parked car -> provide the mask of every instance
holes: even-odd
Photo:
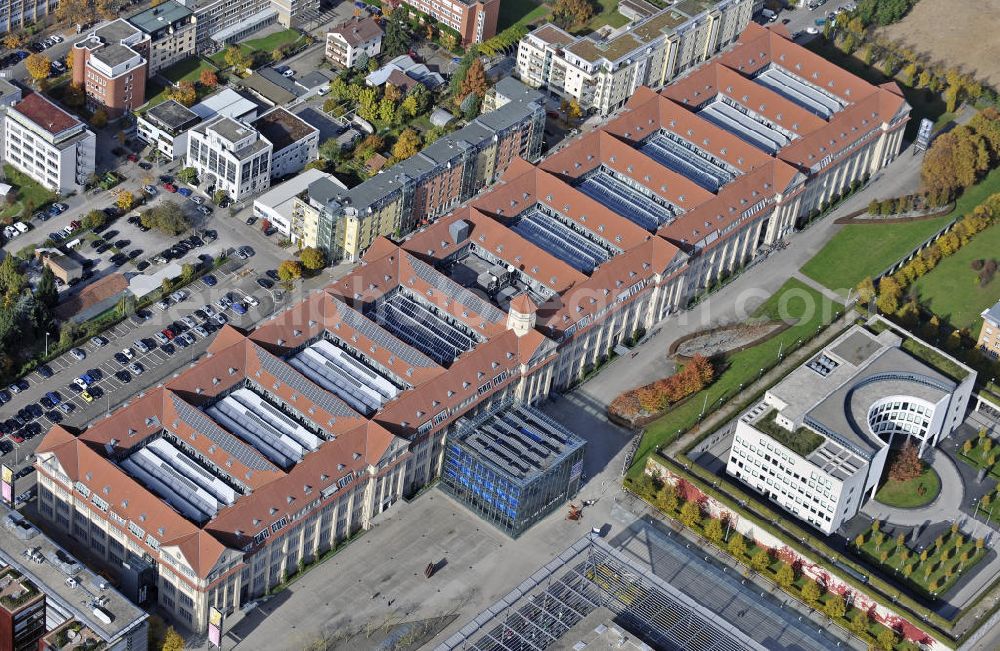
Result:
[[[44,364],[37,368],[39,375],[45,379],[51,378],[54,373],[48,365]]]
[[[206,205],[199,205],[197,209],[202,214],[207,216],[212,214],[213,211],[211,207]]]
[[[261,287],[265,289],[269,289],[273,286],[273,282],[266,278],[261,277],[256,279],[256,283]]]
[[[259,305],[259,301],[253,296],[248,294],[245,298],[245,302],[251,307],[255,307]]]
[[[142,374],[144,371],[144,367],[138,362],[133,362],[127,367],[133,374],[138,375]]]
[[[185,197],[190,197],[193,195],[193,191],[191,189],[182,187],[177,187],[177,193]]]
[[[205,200],[203,197],[197,195],[193,195],[189,197],[191,201],[198,205],[202,205],[203,204]]]
[[[144,161],[138,163],[138,166],[142,169],[147,171],[152,169],[153,165],[149,163]]]
[[[82,361],[86,357],[86,353],[82,349],[78,348],[73,348],[70,352],[71,356],[78,361]]]
[[[155,187],[151,185],[144,185],[142,189],[149,195],[154,197],[157,193],[157,191]]]
[[[171,183],[164,183],[162,187],[168,192],[172,193],[176,193],[178,188]]]
[[[170,338],[166,336],[165,332],[161,331],[162,332],[155,333],[154,337],[161,345],[165,345],[170,342]]]
[[[212,287],[216,286],[218,281],[214,276],[209,274],[210,275],[205,275],[202,279],[207,286]]]
[[[96,347],[102,347],[108,343],[108,341],[104,336],[98,335],[91,338],[90,342]]]

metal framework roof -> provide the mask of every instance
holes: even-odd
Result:
[[[580,540],[439,646],[436,651],[475,649],[486,651],[540,651],[559,644],[559,648],[569,648],[559,639],[596,609],[603,608],[611,610],[617,623],[655,648],[691,651],[764,651],[764,647],[738,629],[724,621],[682,592],[601,539],[589,535]]]
[[[844,108],[845,103],[838,98],[790,73],[782,68],[772,65],[754,78],[755,82],[762,85],[820,117],[826,120]]]
[[[671,222],[682,211],[676,206],[662,198],[658,200],[634,187],[603,167],[589,176],[580,184],[579,189],[589,196],[623,217],[649,231],[654,231],[664,224]]]
[[[537,205],[523,213],[512,228],[518,234],[545,251],[583,273],[590,274],[599,265],[612,257],[612,252],[573,228],[568,224],[556,218]]]
[[[639,150],[671,170],[689,179],[698,185],[712,192],[716,192],[724,185],[732,181],[739,174],[736,170],[702,149],[669,132],[661,130],[643,142]]]
[[[289,364],[322,387],[334,393],[352,407],[362,413],[369,415],[373,413],[399,393],[399,389],[391,382],[370,366],[339,348],[329,341],[323,339],[308,347],[288,360]]]
[[[775,128],[765,120],[753,117],[747,113],[747,109],[741,109],[722,99],[718,99],[709,103],[699,111],[698,115],[710,121],[743,140],[770,154],[774,154],[791,141],[791,137]]]

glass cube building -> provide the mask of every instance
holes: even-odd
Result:
[[[448,442],[442,480],[443,488],[486,520],[512,537],[518,536],[533,524],[577,493],[580,484],[585,441],[530,405],[517,402],[505,402],[461,424]]]

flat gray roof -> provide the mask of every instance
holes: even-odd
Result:
[[[191,10],[174,0],[167,0],[158,5],[134,15],[127,20],[134,26],[147,33],[151,34],[193,14]]]
[[[147,110],[143,116],[147,119],[152,119],[164,127],[174,131],[178,131],[190,124],[197,123],[201,118],[195,113],[174,100],[168,100],[157,105]]]
[[[93,33],[99,37],[107,43],[119,44],[122,40],[139,33],[138,29],[123,19],[117,19],[95,29]]]
[[[1000,301],[999,301],[985,311],[981,315],[982,317],[994,323],[1000,323]]]
[[[100,585],[104,580],[43,534],[19,514],[0,506],[3,528],[0,532],[0,563],[13,567],[30,580],[65,612],[69,613],[107,641],[114,640],[149,618],[146,613],[113,588],[100,589]],[[106,623],[94,616],[92,602],[99,597],[106,597],[107,601],[102,607],[111,617],[111,623]],[[35,549],[43,558],[42,562],[30,562],[27,557]],[[65,582],[70,576],[76,577],[78,586],[72,588]]]
[[[953,391],[956,386],[952,380],[898,348],[887,348],[861,370],[815,406],[806,414],[808,418],[817,422],[859,449],[870,454],[884,446],[881,440],[871,433],[868,423],[868,413],[874,403],[888,396],[904,396],[922,399],[934,404]]]
[[[112,67],[122,64],[140,55],[130,48],[119,44],[109,44],[102,48],[92,51],[91,56]]]

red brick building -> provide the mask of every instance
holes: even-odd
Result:
[[[147,75],[150,37],[124,20],[120,19],[103,25],[73,46],[73,83],[84,88],[90,108],[104,107],[110,119],[116,118],[130,112],[145,102],[145,87]]]
[[[461,37],[461,44],[465,46],[487,40],[496,34],[500,0],[405,0],[401,4],[430,16],[442,24],[457,31]]]

